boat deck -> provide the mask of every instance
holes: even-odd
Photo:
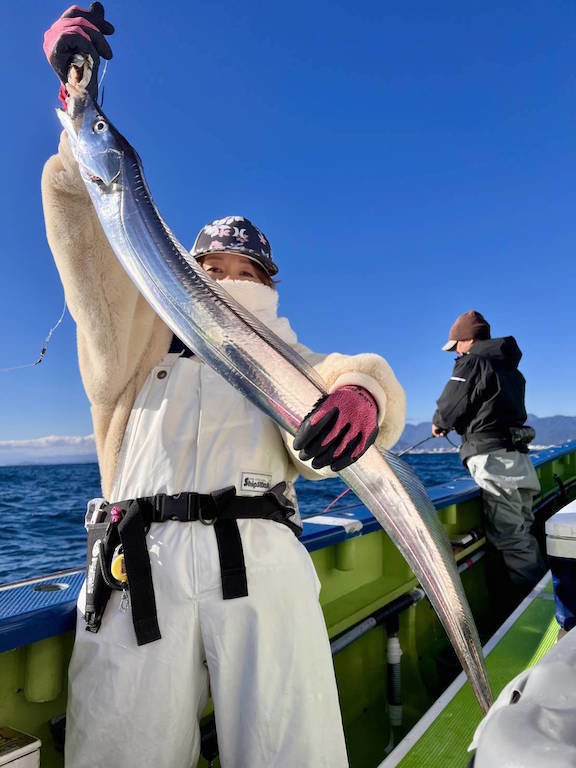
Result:
[[[382,763],[378,768],[433,768],[437,767],[466,768],[471,760],[471,754],[466,751],[482,715],[471,688],[462,673]],[[510,680],[526,668],[535,665],[555,643],[558,632],[558,625],[554,617],[554,607],[551,577],[548,573],[532,592],[519,606],[485,646],[488,674],[495,697]]]
[[[467,766],[469,759],[466,749],[481,715],[470,691],[459,683],[435,703],[446,685],[460,670],[438,618],[427,600],[402,602],[418,585],[417,579],[384,531],[364,506],[351,495],[335,507],[306,517],[301,541],[310,553],[322,584],[321,602],[330,638],[336,639],[370,625],[370,631],[358,633],[354,642],[335,652],[334,659],[351,766],[365,768],[378,767],[397,735],[413,728],[382,766]],[[66,711],[67,667],[72,650],[77,598],[83,578],[82,570],[73,569],[0,587],[0,721],[42,739],[42,768],[62,768],[63,761],[49,726]],[[473,613],[486,638],[492,626],[493,601],[486,587],[487,560],[484,549],[480,492],[470,478],[462,478],[428,490],[447,533],[454,543],[454,552]],[[500,662],[496,653],[487,663],[495,692],[527,665],[534,662],[552,645],[556,635],[552,594],[543,590],[523,607],[519,638],[493,640],[505,650]],[[543,488],[536,506],[540,519],[576,496],[576,441],[558,448],[542,451],[532,456]],[[387,644],[389,631],[397,631],[402,650],[402,725],[393,725],[389,718]],[[394,621],[369,624],[386,606],[396,612]],[[434,714],[416,720],[432,705]]]

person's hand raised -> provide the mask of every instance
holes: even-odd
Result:
[[[62,15],[44,34],[44,51],[49,62],[61,81],[60,99],[66,107],[66,85],[70,68],[76,55],[91,58],[91,75],[86,87],[91,97],[96,101],[98,88],[98,74],[100,58],[111,59],[113,55],[109,44],[105,36],[113,34],[114,26],[104,19],[104,6],[99,2],[94,2],[87,10],[74,5],[67,9]]]

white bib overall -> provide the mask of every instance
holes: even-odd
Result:
[[[200,746],[198,720],[211,694],[214,702],[221,765],[228,768],[344,768],[348,765],[329,642],[318,596],[320,586],[310,556],[287,526],[264,519],[238,520],[246,566],[249,596],[230,600],[222,599],[220,563],[213,527],[200,523],[154,522],[147,537],[161,640],[137,647],[130,611],[120,611],[120,593],[113,592],[98,634],[85,632],[81,594],[76,640],[70,671],[66,748],[66,768],[142,768],[191,768],[197,764]],[[233,484],[241,495],[259,495],[281,481],[293,482],[297,474],[277,426],[198,359],[169,354],[149,376],[134,405],[122,444],[111,501],[181,491],[208,493]],[[296,340],[288,324],[275,316],[275,292],[252,283],[239,289],[257,297],[256,305],[244,295],[236,297],[289,342]]]

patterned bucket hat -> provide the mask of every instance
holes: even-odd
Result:
[[[190,252],[192,256],[197,259],[214,251],[231,251],[239,253],[257,263],[271,276],[277,274],[278,268],[272,258],[272,252],[270,244],[266,237],[253,223],[243,216],[231,216],[215,220],[201,229]]]

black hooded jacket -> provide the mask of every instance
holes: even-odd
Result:
[[[460,454],[463,461],[474,454],[485,453],[500,449],[519,450],[512,444],[509,428],[522,426],[527,418],[525,407],[525,378],[517,368],[522,354],[513,336],[501,338],[475,341],[470,352],[456,359],[452,376],[437,402],[437,409],[433,418],[434,424],[447,431],[454,429],[462,438]]]

